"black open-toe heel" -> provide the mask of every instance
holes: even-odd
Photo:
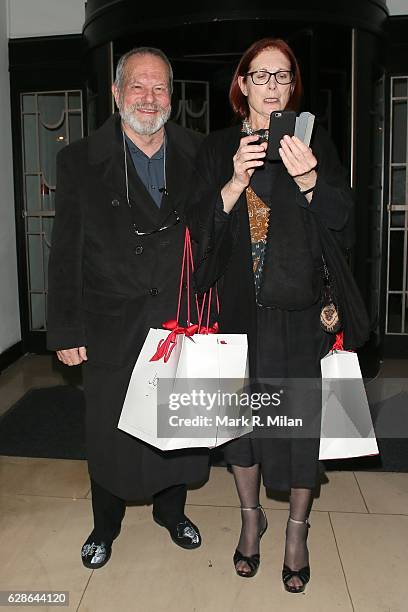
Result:
[[[233,561],[236,573],[240,576],[247,578],[254,577],[259,569],[260,561],[260,554],[255,554],[248,556],[243,555],[238,549],[236,549],[233,557]],[[254,510],[261,510],[263,516],[264,522],[264,526],[260,529],[258,537],[260,541],[268,526],[267,518],[264,510],[262,506],[260,505],[254,507],[241,507],[241,510],[245,511]],[[247,572],[243,570],[237,570],[236,566],[240,561],[245,562],[251,570]]]
[[[298,570],[293,570],[284,564],[282,571],[282,578],[284,586],[287,591],[291,593],[302,593],[310,579],[310,566],[308,565]],[[298,577],[303,584],[297,587],[291,586],[287,584],[292,577]],[[288,521],[298,524],[306,524],[308,529],[310,528],[310,524],[308,520],[300,521],[294,519],[289,517]]]

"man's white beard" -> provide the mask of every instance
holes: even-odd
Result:
[[[124,123],[125,123],[135,132],[140,135],[152,135],[162,128],[169,118],[171,113],[171,107],[169,106],[167,110],[158,105],[148,105],[136,104],[126,107],[122,106],[119,110],[120,115]],[[138,120],[134,114],[137,109],[153,110],[158,111],[158,115],[153,116],[145,121]]]

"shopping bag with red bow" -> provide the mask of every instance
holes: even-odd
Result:
[[[193,261],[190,236],[186,229],[179,293],[178,306],[176,318],[163,323],[163,329],[150,329],[133,370],[118,425],[120,429],[162,450],[174,450],[183,448],[204,447],[212,448],[252,431],[252,423],[250,406],[225,406],[222,399],[226,393],[239,396],[248,378],[247,338],[245,334],[218,334],[218,323],[210,324],[211,305],[215,296],[216,310],[219,311],[218,294],[211,289],[201,302],[194,296],[192,309],[190,303],[190,281],[193,270]],[[187,290],[187,325],[180,324],[180,313],[184,286]],[[187,411],[192,424],[181,429],[179,413]],[[189,397],[202,397],[204,404],[187,406]],[[175,406],[175,399],[183,398],[180,412]],[[192,312],[197,322],[192,323]],[[170,398],[173,404],[170,410]]]

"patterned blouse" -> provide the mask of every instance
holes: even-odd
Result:
[[[256,294],[258,294],[261,279],[264,260],[266,242],[269,220],[270,208],[253,190],[249,185],[246,190],[246,196],[248,211],[252,249],[253,269]]]

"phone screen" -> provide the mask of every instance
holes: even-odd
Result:
[[[279,153],[279,149],[281,146],[280,142],[284,135],[294,136],[296,117],[296,111],[273,111],[270,116],[268,145],[266,159],[271,160],[281,160]]]

